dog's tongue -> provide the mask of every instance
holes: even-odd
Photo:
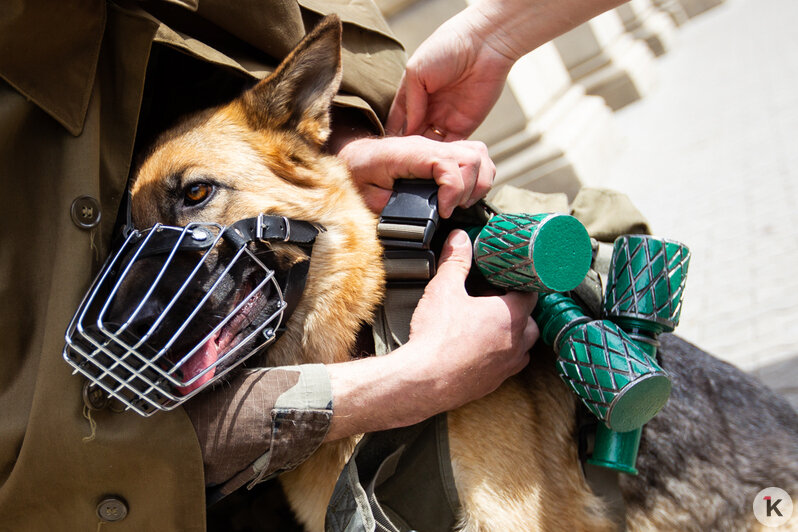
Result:
[[[183,381],[189,381],[206,369],[214,364],[218,359],[218,346],[216,342],[218,335],[214,335],[192,356],[182,365]],[[215,372],[215,368],[213,368],[193,382],[183,387],[176,388],[181,395],[186,395],[198,388],[213,378]]]

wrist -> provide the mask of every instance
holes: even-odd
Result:
[[[468,7],[463,13],[468,19],[468,23],[478,40],[512,63],[544,42],[536,39],[534,33],[530,31],[532,6],[528,0],[484,0]]]
[[[596,15],[621,4],[624,0],[481,0],[466,9],[472,11],[470,18],[487,46],[514,61],[545,43],[585,22]]]
[[[426,358],[423,352],[416,350],[414,346],[408,344],[382,357],[373,357],[327,366],[333,397],[333,418],[326,442],[357,434],[407,426],[417,423],[445,409],[436,407],[436,393],[433,379],[420,362]]]

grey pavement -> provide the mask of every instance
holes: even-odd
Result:
[[[657,60],[658,83],[651,94],[616,113],[617,124],[625,146],[613,165],[606,185],[625,192],[649,219],[655,233],[685,242],[693,252],[679,334],[719,357],[757,375],[798,406],[798,33],[794,26],[798,16],[798,3],[794,0],[730,0],[692,19],[679,30],[672,50]]]

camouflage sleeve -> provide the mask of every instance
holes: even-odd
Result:
[[[332,415],[332,393],[328,373],[322,364],[289,367],[261,368],[247,371],[225,386],[201,395],[186,403],[185,408],[196,430],[203,456],[207,484],[220,498],[247,483],[256,483],[275,473],[294,468],[306,459],[318,448],[328,431]]]

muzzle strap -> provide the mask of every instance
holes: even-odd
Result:
[[[225,231],[224,238],[234,243],[238,247],[252,241],[281,241],[301,245],[312,245],[316,237],[323,229],[316,225],[305,221],[289,219],[285,217],[261,214],[256,217],[241,220],[229,226]]]

